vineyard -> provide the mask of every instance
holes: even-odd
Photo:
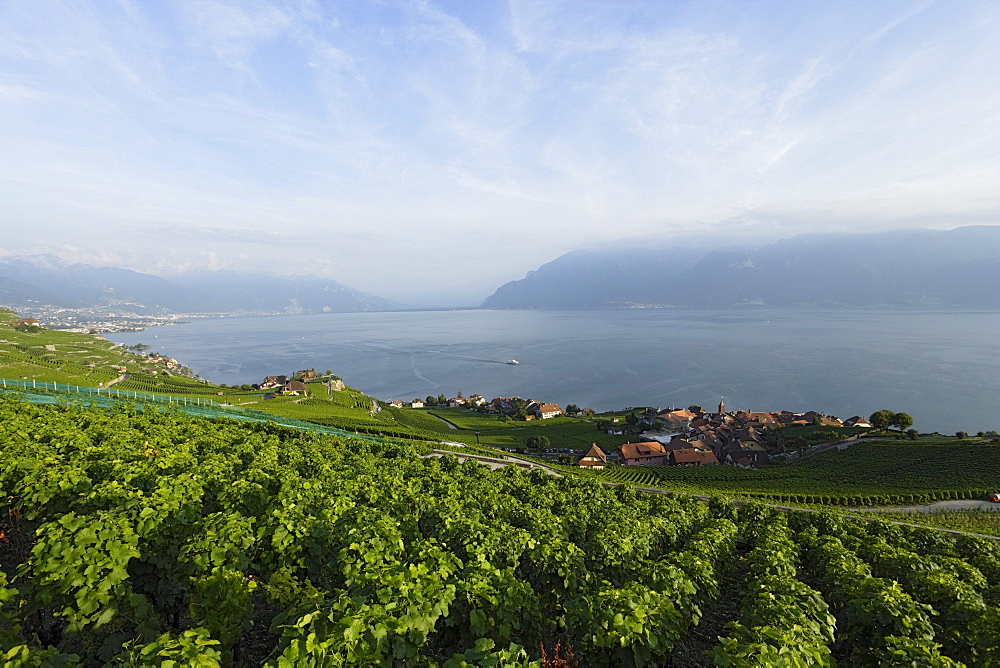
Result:
[[[6,504],[0,541],[0,651],[9,666],[103,665],[292,666],[540,666],[544,665],[623,666],[712,665],[995,665],[1000,663],[1000,547],[993,541],[818,513],[779,513],[759,504],[702,503],[686,496],[638,493],[625,486],[606,488],[593,479],[561,478],[509,468],[494,472],[453,457],[425,458],[411,445],[323,436],[269,424],[195,418],[176,410],[38,405],[0,398],[0,491]]]
[[[74,384],[96,386],[109,382],[119,374],[111,370],[101,351],[90,354],[91,350],[78,351],[84,353],[71,362],[61,357],[55,344],[48,344],[55,350],[48,350],[44,347],[31,347],[11,341],[0,341],[0,377],[6,377],[30,380],[36,378],[64,384]],[[11,332],[4,331],[3,335],[11,339]],[[90,361],[93,366],[87,366],[86,361]]]
[[[1000,480],[1000,444],[984,442],[957,446],[954,442],[923,441],[916,444],[882,441],[856,444],[842,451],[832,450],[795,464],[752,470],[729,466],[697,467],[663,466],[607,469],[601,474],[610,480],[694,493],[719,494],[787,503],[864,506],[922,503],[931,501],[979,498],[994,490]]]
[[[221,390],[216,387],[197,380],[180,376],[163,376],[141,373],[135,373],[116,384],[119,389],[150,393],[168,394],[180,396],[216,397]],[[228,400],[235,400],[235,397],[242,397],[255,401],[260,397],[245,391],[231,389],[223,392]]]
[[[612,451],[618,446],[628,441],[628,436],[610,435],[600,431],[595,423],[587,420],[560,416],[552,419],[529,421],[501,421],[496,414],[482,414],[463,408],[436,408],[428,411],[412,411],[408,412],[437,416],[455,425],[459,429],[448,432],[450,437],[458,435],[458,440],[474,439],[478,433],[480,443],[496,448],[508,448],[523,449],[527,438],[534,436],[546,436],[552,448],[584,452],[595,442],[606,451]]]

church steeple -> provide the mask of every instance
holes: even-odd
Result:
[[[717,411],[720,415],[725,413],[725,409],[724,398],[720,396],[720,401],[718,407],[718,411]]]

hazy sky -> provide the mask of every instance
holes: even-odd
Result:
[[[1000,224],[1000,2],[862,2],[490,1],[333,1],[0,0],[0,254],[50,252],[68,259],[167,273],[193,268],[226,267],[292,274],[320,274],[382,296],[413,302],[470,302],[569,250],[619,239],[671,241],[680,237],[772,240],[801,232]]]

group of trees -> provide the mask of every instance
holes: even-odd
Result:
[[[869,418],[870,424],[876,429],[880,431],[886,431],[891,427],[897,427],[901,433],[905,432],[913,425],[913,418],[908,414],[904,412],[894,412],[886,409],[882,409],[872,414]]]
[[[550,446],[550,440],[548,437],[541,435],[529,436],[525,441],[526,447],[529,451],[542,451],[548,449]]]

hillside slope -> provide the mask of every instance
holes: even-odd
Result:
[[[974,226],[947,230],[909,230],[871,234],[802,236],[751,249],[722,249],[696,254],[691,250],[672,248],[570,253],[525,276],[501,287],[483,303],[483,308],[541,308],[617,306],[631,303],[694,306],[721,306],[749,304],[780,306],[812,305],[875,306],[942,306],[987,307],[1000,306],[1000,226]]]
[[[148,315],[214,313],[303,313],[395,310],[403,307],[390,300],[367,294],[332,280],[318,277],[290,278],[231,272],[210,272],[166,278],[120,268],[69,264],[48,256],[0,258],[0,302],[33,313],[45,307]]]

